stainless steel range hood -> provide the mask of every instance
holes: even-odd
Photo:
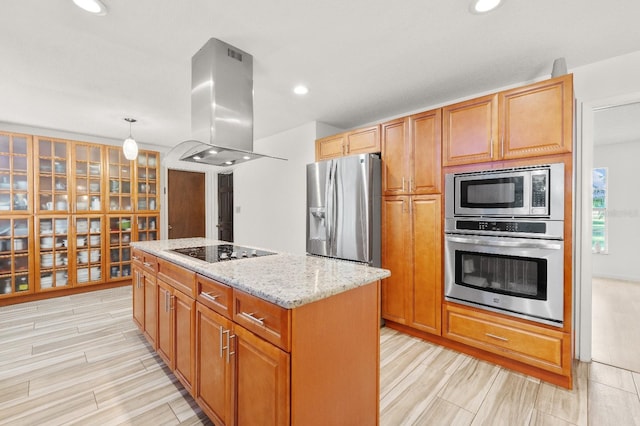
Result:
[[[253,57],[249,54],[217,39],[212,38],[192,57],[192,81],[191,110],[192,140],[184,141],[194,146],[181,156],[180,160],[226,167],[265,157],[283,159],[253,152]]]

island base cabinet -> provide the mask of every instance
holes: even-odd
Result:
[[[144,286],[142,277],[142,273],[134,264],[133,275],[133,280],[132,284],[133,288],[133,318],[135,323],[141,331],[144,331],[144,306],[145,302],[144,297]]]
[[[232,364],[236,358],[231,356],[228,346],[230,339],[231,321],[198,302],[196,302],[196,378],[194,396],[197,402],[210,419],[217,425],[233,425],[234,411],[232,400]]]
[[[289,403],[290,385],[290,355],[272,344],[265,341],[236,324],[234,328],[235,340],[235,370],[236,384],[234,394],[237,425],[288,425],[290,417]]]

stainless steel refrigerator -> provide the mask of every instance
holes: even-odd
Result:
[[[381,198],[381,188],[380,157],[375,154],[361,154],[313,163],[307,165],[307,253],[365,263],[374,266],[380,266]]]

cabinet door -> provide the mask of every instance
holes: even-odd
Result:
[[[157,352],[165,362],[168,367],[172,370],[175,368],[174,363],[174,335],[173,331],[174,327],[173,308],[172,310],[173,298],[173,290],[170,285],[157,278],[157,338],[156,342],[157,348]]]
[[[199,303],[196,303],[196,371],[195,398],[202,409],[215,423],[220,425],[233,424],[232,383],[232,367],[236,358],[229,353],[228,343],[230,339],[231,322],[227,319]]]
[[[103,232],[103,215],[84,215],[82,216],[74,216],[73,220],[75,232],[73,235],[71,247],[74,249],[70,258],[77,258],[74,264],[75,270],[73,274],[75,279],[74,281],[76,285],[84,285],[101,283],[104,279],[103,271],[104,261],[103,250],[104,242],[102,238]]]
[[[381,128],[382,140],[382,189],[383,195],[400,195],[409,193],[408,189],[410,176],[410,170],[407,149],[406,139],[409,133],[408,128],[408,119],[402,118],[382,124]]]
[[[417,196],[412,199],[411,203],[413,238],[413,286],[411,327],[439,335],[441,334],[441,304],[442,300],[441,247],[442,236],[441,231],[441,200],[440,195],[434,196]]]
[[[108,257],[105,263],[109,281],[116,281],[129,279],[131,272],[131,248],[130,243],[132,240],[132,225],[134,216],[130,215],[108,215],[106,218],[106,225],[108,228],[108,242],[105,242],[108,249]]]
[[[99,145],[75,142],[73,145],[73,161],[72,165],[74,173],[74,183],[72,186],[72,208],[74,213],[102,212],[103,208],[102,180],[103,174],[103,147]]]
[[[22,217],[18,218],[0,218],[0,298],[11,297],[22,294],[33,293],[34,289],[33,281],[34,277],[33,272],[33,227],[32,218]]]
[[[137,158],[136,165],[136,184],[135,188],[136,202],[136,211],[159,211],[158,187],[159,179],[159,153],[152,151],[140,151]]]
[[[431,111],[411,116],[409,122],[411,133],[411,153],[410,157],[412,176],[410,183],[410,192],[417,194],[424,194],[441,193],[441,109],[437,110]]]
[[[31,213],[34,200],[32,188],[32,136],[7,133],[0,133],[0,215],[9,214],[20,214]]]
[[[500,93],[500,122],[502,138],[501,154],[505,159],[529,157],[572,152],[573,98],[572,75],[568,75]]]
[[[75,281],[75,271],[77,259],[75,253],[76,246],[71,228],[71,217],[61,215],[59,216],[36,216],[35,221],[35,248],[37,266],[36,271],[37,291],[52,291],[56,289],[71,287]]]
[[[155,350],[157,347],[156,341],[157,337],[158,314],[157,309],[158,305],[157,294],[157,286],[155,277],[143,272],[144,288],[144,299],[145,328],[144,335]]]
[[[409,197],[384,197],[382,203],[382,267],[391,271],[391,277],[382,280],[382,317],[401,324],[406,324],[408,316],[407,309],[410,296],[411,274],[411,247],[409,213]]]
[[[134,264],[133,273],[133,279],[132,283],[133,289],[133,317],[134,321],[140,329],[140,330],[144,331],[144,307],[145,303],[144,294],[144,281],[142,276],[142,272]]]
[[[345,151],[344,152],[345,142],[345,136],[346,135],[342,134],[332,136],[316,140],[316,161],[320,161],[343,156]]]
[[[494,94],[444,107],[442,111],[443,121],[442,133],[443,137],[443,165],[447,166],[492,161],[498,157],[498,116],[497,111],[498,105],[497,94]]]
[[[127,160],[124,156],[121,147],[107,147],[107,173],[108,180],[105,188],[108,194],[108,198],[106,199],[108,212],[131,212],[133,208],[132,201],[133,192],[132,189],[132,171],[133,161]]]
[[[345,151],[347,155],[352,155],[364,153],[372,153],[381,152],[380,145],[379,125],[367,128],[361,129],[354,131],[348,133],[346,137],[346,144]]]
[[[70,157],[69,142],[62,140],[58,140],[43,138],[37,138],[35,145],[36,150],[35,157],[37,173],[36,184],[36,213],[48,214],[51,213],[66,213],[70,212],[70,172],[69,161]]]
[[[174,372],[189,392],[193,394],[193,381],[195,377],[195,300],[178,291],[174,291],[173,298],[173,312],[175,320],[174,337],[174,352],[173,356],[174,366]]]
[[[289,354],[256,336],[242,327],[234,325],[234,330],[236,337],[235,355],[236,359],[235,369],[236,383],[234,394],[237,425],[288,425],[290,417],[289,407],[290,377],[290,358]]]

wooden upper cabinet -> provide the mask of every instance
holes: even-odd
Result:
[[[410,157],[412,173],[410,191],[414,194],[432,194],[441,192],[441,123],[442,113],[440,108],[436,110],[430,111],[410,116],[409,121],[412,148]]]
[[[448,106],[443,108],[443,166],[479,163],[506,159],[525,158],[572,152],[573,106],[573,91],[572,74],[513,89]]]
[[[573,82],[572,75],[567,75],[500,93],[499,98],[501,145],[501,155],[503,159],[521,158],[571,152],[572,148],[573,104]]]
[[[377,126],[368,127],[330,136],[316,140],[316,161],[320,161],[350,155],[380,152],[380,128]]]
[[[498,131],[497,113],[498,105],[498,95],[494,94],[444,107],[442,114],[443,166],[447,166],[492,161],[497,158],[493,157],[497,153]]]
[[[0,132],[0,215],[9,214],[28,214],[32,212],[34,200],[32,188],[33,183],[32,180],[33,173],[32,168],[32,137],[27,135],[14,134],[10,133]]]
[[[386,122],[381,126],[382,140],[382,152],[383,164],[382,177],[383,195],[429,194],[440,192],[441,168],[441,110],[438,109]]]
[[[384,195],[400,195],[407,194],[408,179],[410,174],[410,165],[406,142],[409,132],[407,118],[401,118],[382,124],[381,128],[382,138],[382,186]]]

